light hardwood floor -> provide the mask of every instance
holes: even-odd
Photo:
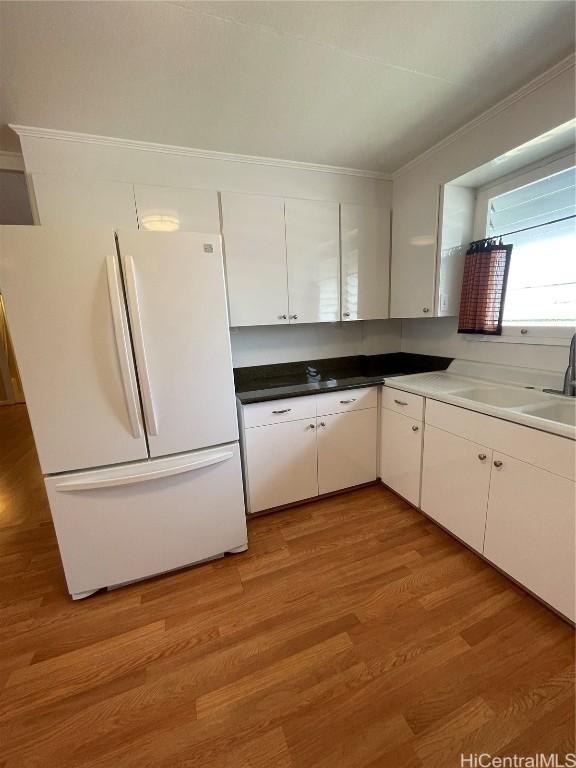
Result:
[[[5,768],[41,767],[158,768],[406,768],[414,766],[460,766],[460,752],[506,755],[574,751],[574,635],[568,625],[388,491],[374,486],[249,521],[249,552],[73,603],[68,598],[25,407],[0,407],[0,767]]]

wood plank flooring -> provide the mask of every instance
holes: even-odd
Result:
[[[400,768],[460,766],[460,754],[487,752],[498,756],[574,751],[574,634],[568,625],[384,488],[374,486],[249,521],[249,552],[73,603],[68,598],[25,407],[0,407],[0,767],[5,768],[132,768],[176,768]]]

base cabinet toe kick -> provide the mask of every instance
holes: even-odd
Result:
[[[576,444],[573,440],[388,387],[383,387],[380,425],[380,476],[384,483],[530,592],[572,622],[576,621],[575,563],[576,559]]]

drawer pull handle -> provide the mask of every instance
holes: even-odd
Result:
[[[419,431],[419,427],[417,425],[413,425],[412,427],[412,431],[414,432],[418,432]]]
[[[499,460],[495,460],[493,463],[496,468],[499,468],[503,466],[503,462]]]
[[[481,461],[485,461],[487,457],[487,455],[483,453],[479,453],[481,454],[478,454],[478,459]]]
[[[285,408],[287,409],[275,410],[274,411],[273,409],[272,414],[277,415],[284,414],[289,412],[293,409],[289,408]]]
[[[408,404],[407,402],[396,399],[394,399],[394,402],[398,405],[403,406],[407,406]]]
[[[350,398],[352,399],[342,400],[341,399],[340,404],[347,404],[355,402],[357,398]]]

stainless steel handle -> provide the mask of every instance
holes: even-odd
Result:
[[[134,262],[132,255],[127,255],[124,260],[126,267],[126,279],[129,302],[133,309],[133,313],[131,313],[133,337],[140,377],[140,382],[145,418],[148,434],[154,436],[158,435],[158,422],[153,401],[143,333]]]
[[[271,413],[276,415],[283,414],[290,412],[293,409],[289,408],[285,408],[287,409],[275,410],[274,409]]]
[[[485,461],[487,457],[487,455],[483,453],[479,453],[478,455],[478,459],[481,461]]]
[[[407,406],[408,404],[407,402],[396,399],[394,399],[394,402],[399,405],[402,406]]]
[[[412,426],[412,430],[413,432],[417,432],[419,431],[419,427],[415,425]]]
[[[340,404],[349,404],[354,402],[358,399],[356,398],[352,398],[350,399],[342,400],[341,399]]]
[[[132,434],[135,439],[139,439],[142,435],[137,388],[134,372],[131,363],[131,354],[128,328],[123,309],[123,298],[120,284],[119,269],[116,255],[110,254],[106,258],[106,266],[109,294],[118,359],[122,383]]]
[[[343,317],[350,317],[350,312],[344,312],[343,315]]]
[[[428,307],[423,307],[422,311],[425,313],[429,313],[430,312],[430,308]]]
[[[496,460],[493,462],[495,467],[499,468],[503,466],[503,462],[499,460]]]
[[[287,315],[285,314],[280,314],[278,317],[278,319],[282,320],[286,320],[287,319]]]

